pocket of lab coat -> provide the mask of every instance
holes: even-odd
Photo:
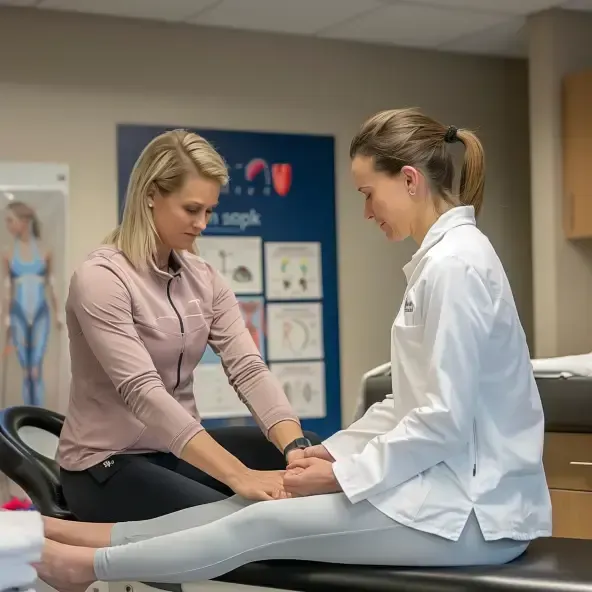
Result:
[[[397,393],[412,393],[416,396],[426,385],[425,361],[422,356],[424,333],[424,325],[415,325],[409,326],[401,324],[398,320],[393,324],[392,333],[392,340],[394,347],[397,369],[393,373],[398,385]]]

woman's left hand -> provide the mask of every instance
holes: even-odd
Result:
[[[334,493],[338,492],[342,490],[335,477],[332,467],[332,462],[316,458],[306,458],[296,460],[290,463],[284,476],[284,487],[286,492],[292,496],[307,496]]]

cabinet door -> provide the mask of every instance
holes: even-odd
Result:
[[[552,503],[553,517],[553,537],[565,538],[592,539],[592,492],[572,491],[566,490],[550,489]]]
[[[562,433],[547,432],[545,436],[543,460],[548,486],[553,489],[581,491],[592,492],[592,434]]]
[[[563,213],[565,234],[569,238],[583,238],[592,237],[592,107],[592,71],[568,75],[564,80],[563,89]]]

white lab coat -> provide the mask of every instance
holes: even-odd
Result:
[[[362,418],[323,443],[336,460],[333,466],[337,480],[352,503],[366,500],[401,524],[457,541],[473,509],[486,540],[505,538],[527,540],[551,535],[551,503],[542,462],[544,430],[543,410],[533,374],[527,344],[504,269],[488,239],[476,227],[473,207],[461,206],[446,212],[431,228],[418,251],[404,268],[408,283],[403,302],[391,331],[391,363],[393,391],[397,395],[371,407]]]

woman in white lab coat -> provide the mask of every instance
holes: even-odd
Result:
[[[471,131],[445,126],[414,109],[383,111],[365,122],[351,144],[352,171],[356,187],[363,197],[365,218],[374,222],[390,241],[399,241],[411,236],[419,248],[404,270],[409,285],[391,330],[392,397],[370,408],[362,418],[316,447],[306,449],[306,457],[289,466],[276,500],[254,503],[236,497],[144,522],[92,525],[46,520],[47,543],[39,574],[55,587],[85,585],[93,581],[132,580],[179,583],[215,578],[248,562],[271,559],[295,559],[357,564],[421,566],[500,564],[519,556],[532,539],[551,535],[551,506],[542,463],[544,420],[526,341],[504,269],[489,240],[477,229],[475,217],[482,205],[484,185],[484,157],[481,143]],[[458,195],[453,190],[454,168],[450,145],[461,141],[465,150]]]

